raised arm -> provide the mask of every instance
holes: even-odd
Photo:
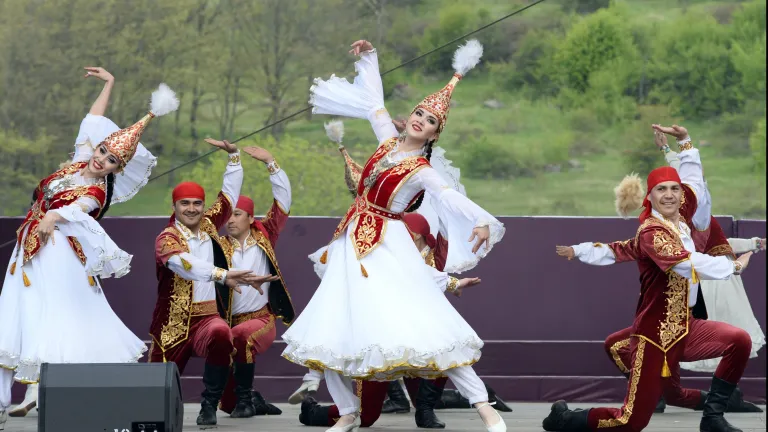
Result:
[[[677,156],[679,160],[679,166],[675,167],[683,184],[687,186],[693,191],[696,201],[695,206],[690,203],[684,203],[681,212],[685,218],[691,221],[696,229],[703,230],[708,229],[711,218],[711,197],[703,175],[703,169],[698,149],[694,148],[690,137],[686,129],[680,126],[665,127],[658,125],[653,125],[654,130],[658,133],[668,134],[675,137],[680,151]]]
[[[107,71],[103,68],[99,67],[85,67],[86,73],[84,78],[93,77],[101,79],[104,83],[104,87],[90,109],[89,114],[97,116],[104,116],[108,105],[110,96],[114,83],[114,77]]]
[[[209,138],[204,140],[213,146],[225,150],[228,154],[228,162],[223,177],[223,183],[221,191],[215,203],[206,210],[206,217],[209,218],[218,231],[221,229],[229,218],[238,198],[239,198],[243,180],[243,173],[240,156],[237,147],[227,141],[220,141]]]
[[[253,147],[246,147],[242,150],[252,157],[264,163],[270,174],[269,178],[272,185],[273,203],[266,215],[261,221],[269,236],[270,243],[274,246],[276,243],[279,235],[287,222],[291,207],[292,201],[292,196],[291,185],[288,176],[281,168],[269,151],[260,147],[251,146]]]

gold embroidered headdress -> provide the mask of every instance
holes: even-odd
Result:
[[[154,117],[164,115],[174,111],[178,108],[179,102],[174,92],[165,84],[160,84],[159,88],[152,93],[150,107],[150,111],[141,119],[130,127],[121,129],[109,135],[100,143],[106,146],[110,153],[114,154],[120,160],[120,166],[123,167],[130,161],[136,152],[141,136],[145,128]]]
[[[456,85],[468,71],[475,67],[479,62],[483,52],[483,46],[476,40],[474,39],[461,46],[455,51],[452,65],[455,71],[454,75],[447,85],[437,92],[428,96],[413,109],[411,114],[420,108],[425,110],[436,116],[439,122],[435,139],[436,142],[445,125],[450,107],[450,103],[453,91]]]

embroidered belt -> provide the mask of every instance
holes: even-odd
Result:
[[[358,196],[355,201],[355,212],[351,219],[355,216],[358,216],[365,213],[368,213],[379,216],[389,219],[397,220],[401,220],[404,214],[400,213],[394,213],[385,208],[376,205],[367,201],[364,197]]]
[[[190,314],[192,317],[201,316],[206,316],[211,315],[218,314],[218,310],[217,305],[215,300],[210,300],[212,301],[196,302],[191,304],[190,310]]]
[[[250,320],[255,319],[260,317],[272,315],[272,313],[268,305],[266,305],[260,309],[256,311],[233,315],[232,320],[232,325],[233,327],[241,324]]]

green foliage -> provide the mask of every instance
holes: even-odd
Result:
[[[752,156],[754,163],[754,169],[757,174],[765,176],[766,170],[766,122],[765,118],[761,118],[758,122],[753,133],[752,134],[749,139],[749,145],[752,152]]]
[[[667,124],[677,124],[677,119],[673,118],[667,108],[662,106],[648,106],[641,109],[638,118],[627,131],[624,137],[616,144],[621,146],[624,150],[624,165],[627,172],[634,172],[643,177],[659,166],[667,165],[665,159],[654,143],[654,135],[651,127],[652,123]],[[674,139],[671,139],[670,147],[674,149]]]

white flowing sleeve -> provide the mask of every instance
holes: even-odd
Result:
[[[317,77],[310,89],[310,102],[313,114],[325,114],[363,119],[368,119],[371,124],[379,144],[390,138],[398,136],[398,132],[392,123],[391,118],[384,105],[383,85],[381,80],[376,49],[361,53],[360,58],[355,64],[355,70],[357,74],[352,84],[343,78],[333,75],[326,81]]]
[[[68,237],[75,237],[81,245],[86,258],[86,273],[91,276],[97,276],[103,279],[113,276],[117,278],[124,276],[130,271],[130,263],[132,256],[119,248],[107,234],[96,220],[87,213],[98,208],[98,203],[90,197],[80,197],[72,204],[50,211],[57,212],[65,221],[57,223],[57,229],[64,235]]]
[[[704,280],[725,280],[729,278],[734,274],[735,268],[734,262],[726,256],[719,256],[715,257],[697,252],[693,252],[688,260],[683,261],[675,265],[671,270],[691,280],[694,268],[699,279]]]
[[[431,266],[427,265],[430,269],[434,280],[437,287],[444,293],[445,293],[450,283],[455,280],[454,284],[457,286],[453,288],[458,287],[457,280],[456,278],[452,278],[448,273],[440,271]]]
[[[699,150],[695,148],[691,148],[680,152],[677,156],[680,161],[680,165],[677,169],[679,175],[682,182],[692,188],[696,196],[697,202],[697,207],[692,219],[693,225],[700,230],[704,230],[708,228],[711,220],[711,196],[703,176],[703,170],[700,158]]]
[[[142,187],[146,185],[157,162],[156,157],[140,143],[133,157],[119,173],[115,175],[115,180],[111,204],[117,204],[130,200]],[[99,144],[111,134],[121,129],[107,117],[87,114],[81,124],[75,143],[75,150],[72,162],[83,162],[89,159]]]
[[[605,244],[586,242],[572,246],[576,257],[583,263],[598,266],[605,266],[614,264],[616,260],[613,252],[610,247]]]
[[[183,252],[169,258],[166,265],[169,269],[183,278],[189,280],[204,282],[210,282],[210,281],[222,283],[226,280],[226,270],[216,267],[211,263],[196,257],[189,253]]]
[[[441,233],[448,241],[448,252],[445,266],[443,270],[448,273],[461,273],[475,267],[479,261],[489,253],[495,244],[499,242],[505,233],[504,225],[491,215],[472,201],[455,190],[431,167],[420,169],[414,176],[415,180],[419,182],[421,187],[431,194],[433,206],[440,221]],[[469,242],[473,229],[479,227],[488,227],[490,231],[489,247],[482,245],[476,253],[471,252],[476,240]]]

